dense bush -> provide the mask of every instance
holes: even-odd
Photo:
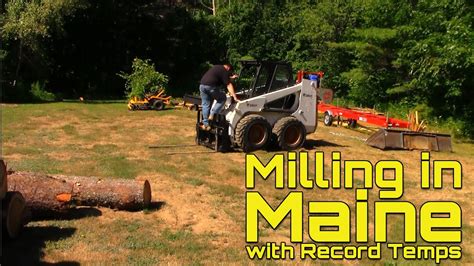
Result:
[[[38,102],[48,102],[55,101],[57,97],[53,93],[46,91],[45,86],[45,84],[38,81],[37,81],[33,83],[32,82],[30,93],[33,101]]]
[[[153,63],[149,60],[145,60],[134,58],[132,65],[132,73],[128,74],[123,72],[117,75],[125,79],[125,92],[128,98],[136,97],[140,99],[144,98],[146,95],[153,94],[161,89],[166,89],[168,81],[168,77],[165,75],[156,71]]]

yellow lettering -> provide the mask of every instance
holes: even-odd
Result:
[[[273,229],[276,229],[289,213],[291,215],[291,221],[290,238],[292,242],[302,242],[303,234],[303,219],[302,215],[303,209],[303,192],[290,192],[287,196],[275,210],[273,210],[261,195],[257,192],[246,192],[246,242],[258,242],[258,214],[260,213]]]
[[[350,242],[350,210],[348,205],[343,202],[309,202],[309,211],[310,215],[309,220],[309,237],[316,242]],[[327,227],[337,227],[337,230],[329,229]],[[319,216],[311,215],[312,214],[319,214]],[[326,216],[329,214],[334,216]],[[320,214],[326,215],[324,217]]]
[[[275,171],[275,179],[276,188],[284,188],[284,158],[283,154],[275,154],[267,164],[263,165],[261,161],[253,154],[246,154],[246,189],[253,189],[255,186],[255,170],[261,175],[264,180],[268,178],[271,173]]]
[[[461,242],[461,208],[454,202],[427,202],[420,208],[420,234],[423,239],[428,242]],[[447,217],[433,217],[433,214],[443,215],[447,215]],[[453,229],[459,229],[457,230],[451,230]],[[440,230],[445,229],[447,230]]]
[[[379,199],[395,199],[400,198],[403,194],[403,166],[401,162],[397,161],[378,161],[375,166],[376,183],[378,187],[383,188],[379,192]],[[384,179],[385,170],[390,170],[394,169],[394,179]]]
[[[416,242],[416,212],[415,208],[413,204],[409,202],[375,202],[375,242],[387,242],[387,214],[404,214],[405,230],[404,228],[405,236],[405,242]]]

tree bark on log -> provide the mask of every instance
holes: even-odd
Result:
[[[122,210],[137,210],[148,206],[151,202],[151,188],[148,181],[139,181],[123,179],[103,179],[96,177],[70,176],[60,175],[53,175],[52,177],[59,180],[64,180],[65,182],[74,186],[73,198],[80,206],[100,206],[114,208]]]
[[[9,182],[8,187],[8,191],[19,191],[24,197],[27,205],[31,210],[33,216],[40,216],[52,214],[58,212],[62,212],[70,208],[73,203],[70,196],[68,201],[68,195],[72,195],[73,191],[73,186],[63,181],[49,177],[51,176],[22,172],[15,172],[8,175]]]
[[[33,216],[39,216],[53,212],[61,212],[75,206],[100,206],[123,210],[138,210],[148,206],[151,201],[151,189],[148,181],[141,181],[118,179],[108,179],[104,180],[96,177],[88,177],[38,174],[29,172],[13,172],[9,176],[8,190],[13,190],[21,192],[25,198],[27,206],[30,208]]]

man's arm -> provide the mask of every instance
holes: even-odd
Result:
[[[230,81],[227,86],[227,90],[228,90],[230,94],[237,103],[239,101],[235,92],[235,90],[233,85]]]

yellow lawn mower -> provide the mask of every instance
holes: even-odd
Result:
[[[138,97],[133,97],[128,103],[128,109],[132,111],[139,110],[162,110],[166,107],[165,106],[170,104],[171,102],[171,96],[166,95],[164,90],[162,89],[161,89],[154,94],[146,96],[142,99],[136,98]]]

